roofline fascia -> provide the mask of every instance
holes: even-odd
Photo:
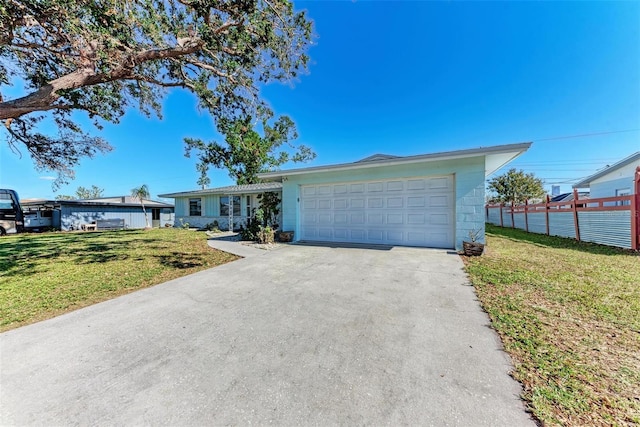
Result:
[[[640,151],[638,151],[610,166],[587,177],[575,184],[571,187],[575,189],[580,188],[585,188],[590,186],[591,182],[617,169],[618,168],[626,166],[631,163],[635,160],[640,160]]]
[[[142,206],[138,203],[110,203],[92,202],[88,202],[72,200],[41,200],[39,201],[35,201],[21,202],[20,205],[23,206],[34,206],[47,204],[48,205],[59,205],[90,206],[98,206],[121,207],[138,207]],[[171,204],[167,204],[156,202],[153,204],[145,204],[145,208],[174,208],[175,206]]]
[[[319,173],[342,170],[353,169],[361,169],[382,166],[391,166],[395,165],[417,163],[427,161],[440,161],[464,158],[476,157],[484,155],[506,153],[516,151],[521,151],[515,156],[517,157],[525,151],[531,146],[532,142],[521,143],[480,148],[418,155],[397,158],[385,160],[372,161],[359,163],[359,162],[303,168],[292,169],[288,170],[257,174],[260,179],[275,179],[287,176],[311,173]]]
[[[173,198],[180,197],[196,196],[217,195],[225,195],[248,194],[259,194],[269,192],[273,192],[282,191],[281,186],[280,188],[264,189],[249,190],[237,191],[220,191],[198,192],[185,192],[173,193],[161,194],[157,197]]]

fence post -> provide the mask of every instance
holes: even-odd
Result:
[[[525,199],[524,207],[525,223],[525,228],[526,232],[529,232],[528,221],[528,199]]]
[[[503,211],[504,203],[501,202],[499,206],[500,212],[500,226],[503,227],[504,227],[503,220]]]
[[[514,201],[512,201],[511,204],[511,215],[512,229],[513,229],[517,228],[515,227],[514,210]]]
[[[631,245],[632,249],[636,250],[640,250],[640,166],[638,166],[635,171],[634,184],[634,193],[631,202]]]
[[[549,235],[550,235],[549,219],[549,206],[550,198],[548,194],[546,196],[545,208],[546,226],[546,234]]]
[[[580,230],[577,210],[578,198],[579,197],[577,189],[574,189],[573,193],[574,197],[572,204],[574,220],[575,234],[577,240],[580,241]]]

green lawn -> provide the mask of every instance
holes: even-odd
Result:
[[[126,293],[231,261],[238,257],[208,247],[205,233],[179,229],[155,229],[151,230],[131,230],[107,232],[25,234],[0,237],[0,331],[6,330],[48,318]]]
[[[514,377],[524,385],[524,399],[536,417],[547,425],[627,425],[640,423],[640,256],[633,252],[566,239],[527,233],[523,231],[487,226],[487,249],[483,257],[465,258],[467,270],[481,300],[515,365]]]

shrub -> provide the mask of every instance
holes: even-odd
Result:
[[[262,244],[267,244],[274,243],[275,239],[275,234],[274,230],[270,227],[269,226],[265,227],[260,226],[260,230],[257,234],[257,241]]]
[[[206,224],[203,228],[208,231],[216,232],[220,232],[218,220],[214,220],[213,222]]]

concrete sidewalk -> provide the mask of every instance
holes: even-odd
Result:
[[[43,322],[0,334],[0,425],[352,425],[412,425],[507,426],[534,425],[522,407],[519,384],[509,377],[510,363],[466,279],[459,256],[445,251],[413,248],[358,248],[291,245],[152,287]]]

